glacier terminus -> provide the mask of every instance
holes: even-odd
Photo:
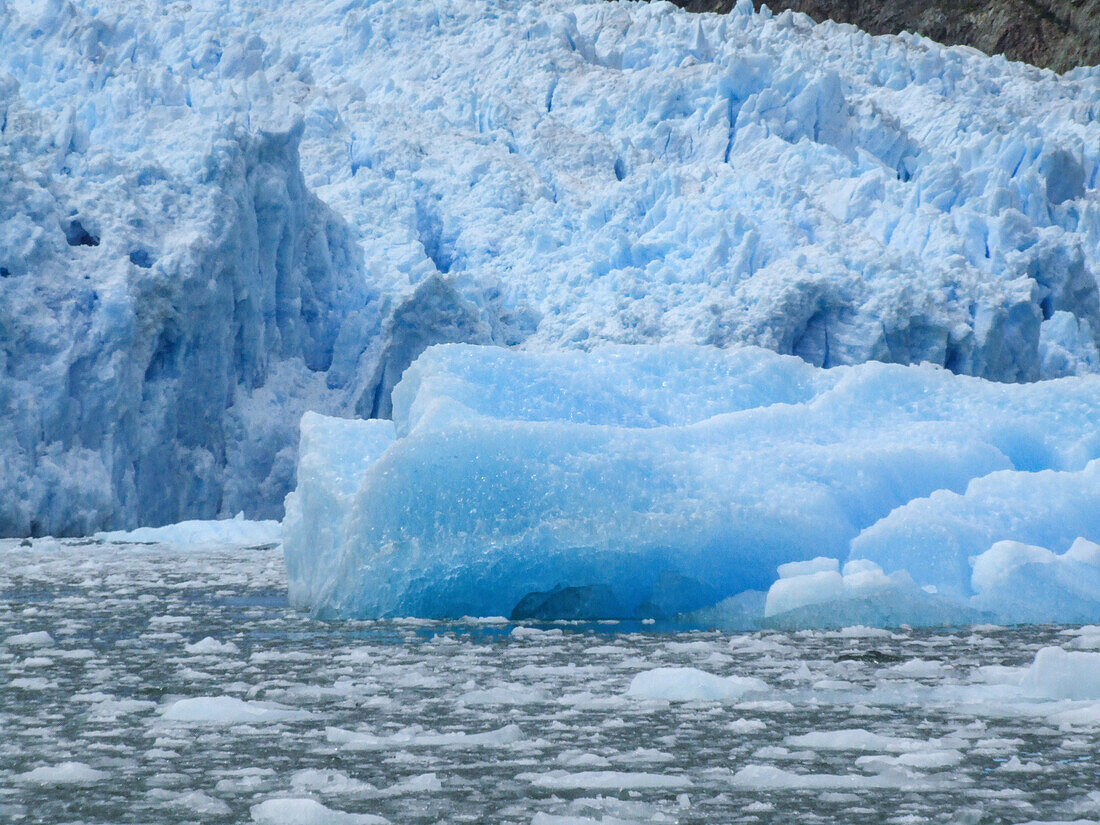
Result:
[[[432,343],[480,344],[537,353],[620,345],[758,346],[821,367],[867,363],[931,364],[992,382],[1027,382],[1092,374],[1100,368],[1100,206],[1098,200],[1100,78],[1094,68],[1057,74],[912,36],[872,37],[853,28],[739,5],[731,15],[688,15],[665,3],[456,0],[349,2],[2,0],[0,15],[0,535],[73,535],[218,517],[282,518],[283,496],[295,486],[299,419],[306,410],[346,418],[391,418],[392,392],[408,365]]]

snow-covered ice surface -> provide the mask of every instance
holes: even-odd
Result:
[[[617,346],[543,354],[451,343],[429,349],[408,369],[393,393],[393,422],[304,417],[298,488],[288,499],[284,536],[293,603],[326,617],[666,618],[703,609],[728,615],[727,627],[759,627],[752,617],[785,627],[854,624],[927,626],[973,622],[1100,622],[1100,375],[1076,376],[1024,384],[997,383],[928,365],[863,364],[825,369],[757,347]],[[769,591],[763,604],[749,592]]]
[[[0,438],[6,470],[0,477],[0,534],[77,534],[237,513],[276,519],[293,478],[298,418],[303,411],[386,416],[390,391],[415,355],[434,341],[463,341],[542,349],[609,342],[754,343],[819,364],[932,361],[958,372],[1013,382],[1100,369],[1100,200],[1100,73],[1081,69],[1065,77],[908,36],[879,38],[795,15],[753,15],[747,0],[730,16],[691,16],[663,3],[467,0],[288,1],[278,0],[6,0],[0,3]]]
[[[125,544],[149,543],[158,544],[168,544],[192,547],[208,545],[228,545],[255,546],[267,544],[278,544],[282,538],[282,525],[276,521],[253,521],[244,519],[241,513],[237,518],[205,521],[199,520],[186,521],[159,527],[143,527],[128,531],[114,531],[95,533],[93,538],[97,541]]]
[[[159,823],[502,823],[525,825],[752,822],[901,823],[1100,822],[1100,627],[967,628],[949,632],[872,630],[661,633],[646,625],[568,623],[516,626],[500,620],[319,622],[288,607],[282,561],[277,548],[208,547],[201,553],[176,546],[40,540],[29,546],[0,541],[0,818],[3,822]]]

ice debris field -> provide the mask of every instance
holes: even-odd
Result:
[[[457,0],[278,1],[0,0],[0,513],[0,535],[74,535],[216,517],[282,518],[283,497],[294,486],[299,418],[307,410],[344,417],[389,417],[392,391],[406,367],[431,343],[461,342],[546,351],[603,344],[758,345],[820,367],[876,361],[931,364],[993,381],[1030,381],[1100,370],[1100,194],[1100,71],[1080,68],[1063,76],[910,36],[878,37],[793,14],[754,13],[746,0],[729,15],[689,15],[665,3]],[[1011,469],[1086,473],[1087,449],[1023,457],[979,439],[959,456],[960,474],[941,485],[962,503],[934,498],[930,507],[970,507],[963,478]],[[843,537],[881,517],[886,500],[930,495],[930,468],[879,494],[861,493],[824,528],[823,554],[844,557]],[[990,476],[972,495],[996,498],[1012,476]],[[865,555],[886,563],[889,542],[884,532]],[[769,539],[772,550],[800,529],[793,523]],[[820,485],[807,508],[822,508]]]
[[[975,627],[949,631],[877,630],[619,633],[620,623],[511,624],[502,620],[441,623],[423,620],[317,622],[286,604],[282,555],[275,547],[137,545],[114,539],[0,541],[0,822],[202,825],[426,825],[469,822],[490,825],[698,825],[811,821],[847,825],[910,825],[923,822],[1092,824],[1100,819],[1100,627]]]
[[[304,416],[297,490],[288,497],[283,532],[291,601],[325,617],[461,617],[667,619],[725,627],[961,624],[985,621],[1083,623],[1100,619],[1100,375],[1010,385],[952,373],[940,367],[870,364],[824,369],[759,348],[721,349],[685,346],[613,346],[582,352],[535,353],[455,344],[432,347],[409,368],[393,393],[393,421]]]

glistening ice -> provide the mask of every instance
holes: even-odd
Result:
[[[1086,621],[1100,619],[1100,603],[1087,583],[1100,577],[1100,515],[1095,505],[1100,443],[1094,423],[1100,413],[1100,376],[1071,377],[1028,384],[1005,384],[954,374],[938,366],[870,364],[824,369],[756,347],[614,346],[582,352],[531,353],[465,345],[433,346],[413,364],[393,393],[394,423],[304,417],[298,488],[287,500],[284,541],[293,602],[328,617],[510,615],[522,603],[546,618],[681,618],[736,598],[740,620],[818,624],[842,602],[864,623],[938,624],[989,618],[1004,621]],[[1021,554],[1003,541],[1045,545]],[[1026,564],[1040,565],[1047,576],[1019,575]],[[847,561],[843,576],[836,561],[794,565],[818,557]],[[770,589],[766,605],[743,594]]]

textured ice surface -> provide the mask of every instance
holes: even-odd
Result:
[[[0,3],[0,450],[0,534],[80,533],[246,512],[250,518],[276,518],[293,477],[298,417],[307,408],[338,415],[386,415],[400,373],[427,344],[445,341],[586,348],[601,342],[754,343],[819,364],[931,361],[962,373],[1013,381],[1100,369],[1098,73],[1083,69],[1064,77],[909,36],[877,38],[796,15],[753,14],[746,1],[730,16],[691,16],[668,5],[547,0],[501,4],[487,0],[381,0],[349,7],[343,0],[139,3],[128,0]]]
[[[228,545],[253,546],[278,543],[281,539],[281,525],[275,521],[249,521],[239,515],[238,518],[207,521],[192,520],[158,527],[144,527],[129,531],[97,532],[93,538],[98,541],[121,543],[156,543],[195,547],[215,545]]]
[[[1013,621],[1080,623],[1100,620],[1100,545],[1079,538],[1063,553],[1057,554],[1048,549],[1009,541],[1000,541],[974,559],[971,579],[975,595],[970,602],[977,607]]]
[[[489,825],[603,825],[625,822],[665,825],[815,821],[827,825],[881,825],[892,822],[1095,822],[1100,816],[1095,756],[1100,748],[1100,627],[971,628],[953,631],[718,632],[622,632],[623,624],[564,623],[536,628],[493,623],[410,621],[318,622],[287,605],[281,555],[273,548],[137,546],[39,540],[31,548],[0,540],[0,638],[41,632],[56,641],[49,648],[0,647],[0,821],[14,825],[49,822],[241,825],[254,816],[265,822],[351,822],[380,816],[397,825],[473,822]],[[166,719],[165,710],[185,700],[209,701],[210,696],[284,706],[299,715],[235,724],[199,724]],[[701,672],[717,680],[761,680],[767,692],[707,697],[695,691]],[[667,690],[678,683],[690,702],[633,698],[630,685],[657,671]],[[542,698],[503,705],[465,702],[465,694],[504,690]],[[189,651],[207,637],[236,646],[237,652]],[[338,730],[376,746],[362,751],[331,740]]]
[[[330,617],[524,615],[552,618],[551,598],[565,617],[667,617],[700,611],[747,590],[771,589],[766,617],[821,605],[817,612],[781,620],[798,624],[935,624],[974,620],[986,607],[967,601],[977,590],[999,603],[1010,584],[971,583],[971,561],[1000,540],[1039,541],[1060,554],[1077,538],[1098,540],[1100,376],[1071,377],[1028,384],[1004,384],[952,373],[939,367],[872,364],[824,369],[760,348],[729,349],[672,345],[598,348],[590,352],[531,353],[465,345],[433,346],[414,363],[393,393],[395,441],[383,422],[336,421],[312,415],[303,423],[302,471],[285,540],[294,603]],[[1057,569],[1089,571],[1072,612],[1058,613],[1058,578],[1050,579],[1042,620],[1100,620],[1095,613],[1095,557],[1081,546]],[[726,604],[731,612],[760,609],[755,597]],[[312,441],[325,427],[346,434],[336,442]],[[1034,620],[1042,610],[1028,614],[1000,613],[1006,620]],[[837,561],[807,562],[815,556],[847,560],[842,576]],[[542,613],[519,611],[541,599]]]
[[[276,798],[267,800],[253,807],[250,812],[252,821],[262,825],[388,825],[389,821],[383,817],[369,814],[354,814],[332,809],[311,798]]]
[[[394,440],[394,424],[388,420],[350,420],[330,418],[307,412],[302,418],[297,490],[287,496],[282,532],[292,601],[296,603],[310,603],[318,598],[324,571],[337,562],[345,528],[344,521],[364,473]]]
[[[799,569],[794,565],[780,566],[780,579],[768,590],[763,625],[778,627],[841,627],[858,623],[875,626],[937,626],[993,621],[1009,624],[1034,623],[1080,623],[1100,620],[1100,545],[1079,537],[1062,555],[1048,549],[1008,540],[999,541],[985,552],[969,558],[970,578],[969,599],[959,592],[942,593],[933,583],[918,587],[907,570],[898,570],[887,576],[876,563],[860,558],[845,563],[842,576],[836,559],[816,559],[830,565],[832,570]],[[924,546],[914,541],[910,550],[913,568],[925,569]]]
[[[770,688],[762,680],[750,677],[724,677],[693,668],[660,668],[639,673],[631,682],[627,695],[635,698],[683,702],[698,701],[736,701],[748,694],[766,694]]]
[[[1083,467],[1049,462],[1036,453],[1034,464],[976,478],[963,490],[942,490],[912,501],[864,531],[851,545],[852,556],[870,559],[888,570],[906,568],[920,583],[931,584],[948,594],[969,594],[971,575],[970,559],[988,551],[997,541],[1008,540],[1044,547],[1063,554],[1078,538],[1100,541],[1100,507],[1096,506],[1100,489],[1100,461],[1094,460],[1100,432],[1096,425],[1081,420],[1066,435],[1080,447],[1092,442],[1079,457],[1093,459]],[[1042,453],[1044,437],[1021,421],[1019,447],[1026,452],[1029,444]]]
[[[1010,622],[1026,622],[1032,618],[1001,611],[984,613],[962,601],[946,599],[918,586],[906,570],[897,570],[888,575],[877,565],[862,558],[846,562],[841,573],[836,559],[815,559],[814,562],[828,562],[831,569],[801,570],[794,564],[779,566],[780,577],[767,591],[763,625],[786,628],[811,627],[839,628],[856,625],[880,627],[906,625],[921,627],[945,625],[961,625],[995,617]]]
[[[198,724],[259,724],[305,718],[307,713],[277,703],[263,702],[248,702],[232,696],[205,696],[178,700],[163,709],[163,718],[168,721]]]

